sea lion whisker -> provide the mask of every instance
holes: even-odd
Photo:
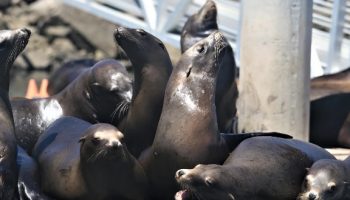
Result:
[[[94,161],[99,157],[102,152],[103,154],[103,149],[98,149],[89,157],[88,161]]]
[[[126,115],[127,112],[129,108],[129,103],[127,102],[123,102],[123,106],[121,110],[120,115],[121,115],[120,118]]]
[[[113,122],[116,118],[116,114],[117,116],[118,111],[121,112],[119,110],[121,109],[123,102],[119,102],[121,103],[117,104],[114,110],[111,115],[111,122]]]

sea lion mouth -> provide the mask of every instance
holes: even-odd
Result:
[[[192,191],[188,189],[186,189],[178,191],[175,195],[175,200],[195,200],[197,199]]]
[[[223,59],[222,59],[225,53],[225,51],[229,45],[227,41],[224,37],[220,32],[216,32],[214,36],[215,40],[215,48],[214,46],[215,51],[215,55],[216,63],[219,64],[220,64]]]

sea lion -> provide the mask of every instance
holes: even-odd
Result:
[[[182,54],[184,52],[195,44],[199,41],[208,36],[212,33],[216,31],[218,31],[217,16],[217,9],[214,1],[210,0],[208,0],[201,8],[198,12],[188,18],[182,29],[180,38],[181,50]]]
[[[117,199],[141,200],[146,198],[147,180],[142,168],[134,157],[129,152],[123,141],[123,134],[113,126],[108,124],[91,124],[85,121],[72,117],[63,117],[54,122],[40,137],[34,148],[33,153],[38,162],[41,173],[41,182],[44,192],[53,197],[59,199],[73,199],[94,200]]]
[[[350,157],[343,161],[332,159],[323,159],[318,161],[314,163],[308,171],[303,183],[302,187],[302,191],[299,196],[297,200],[350,200]]]
[[[64,63],[55,71],[49,76],[47,91],[50,96],[54,95],[60,92],[61,91],[68,85],[72,82],[82,73],[97,63],[97,61],[93,59],[77,59],[79,60],[74,60]]]
[[[318,77],[312,79],[311,82],[310,100],[313,100],[321,98],[329,95],[341,93],[346,93],[350,92],[350,68],[341,71],[337,73],[332,74],[328,74]]]
[[[17,163],[19,170],[18,181],[17,185],[18,193],[18,199],[21,200],[49,200],[52,199],[48,197],[42,192],[40,182],[40,175],[39,171],[38,166],[35,160],[26,153],[25,150],[18,146],[17,149]]]
[[[337,147],[341,146],[346,147],[350,147],[350,129],[343,129],[344,125],[348,128],[346,120],[349,114],[350,110],[350,93],[342,93],[338,94],[334,94],[327,96],[311,101],[310,108],[310,142],[319,145],[323,147]]]
[[[17,150],[16,145],[16,141],[14,135],[14,122],[8,95],[9,87],[9,73],[14,61],[21,52],[23,51],[27,44],[30,37],[31,33],[28,29],[22,28],[24,29],[10,30],[1,30],[0,33],[0,114],[0,153],[0,199],[5,200],[12,200],[15,195],[15,190],[17,181],[18,171],[16,161]]]
[[[235,81],[236,75],[236,65],[233,51],[231,47],[229,46],[226,51],[222,61],[220,65],[220,69],[217,82],[216,89],[216,97],[215,101],[217,116],[218,127],[221,132],[233,132],[233,125],[236,119],[235,118],[237,110],[236,107],[236,101],[238,97],[238,92],[237,85]],[[201,39],[205,38],[215,31],[218,31],[217,18],[217,11],[216,6],[214,1],[208,0],[198,12],[190,17],[189,17],[182,30],[181,35],[181,49],[182,53],[192,46]]]
[[[249,134],[230,134],[220,135],[217,126],[215,110],[215,92],[216,80],[220,62],[228,46],[227,42],[219,32],[214,32],[209,36],[196,44],[185,52],[181,57],[170,78],[166,89],[163,108],[154,141],[151,147],[143,152],[139,160],[141,164],[144,168],[149,179],[151,189],[152,199],[172,199],[177,189],[176,183],[174,179],[174,174],[177,169],[188,167],[192,167],[199,163],[222,163],[227,157],[230,151],[229,144],[236,144],[245,138],[257,136]],[[225,142],[227,138],[230,142]]]
[[[122,119],[126,113],[132,96],[132,83],[125,68],[117,61],[111,59],[107,59],[99,62],[83,73],[65,89],[58,94],[47,98],[29,100],[17,99],[11,101],[16,129],[16,136],[18,144],[28,152],[30,152],[41,133],[55,120],[63,116],[74,116],[92,123],[100,122],[111,123],[117,125]]]
[[[311,88],[310,97],[311,103],[310,110],[311,108],[310,119],[310,141],[324,147],[350,147],[350,116],[349,97],[346,93],[350,93],[350,68],[349,68],[334,74],[329,74],[318,77],[311,80]]]
[[[122,124],[118,127],[125,135],[125,140],[131,153],[137,158],[141,152],[152,144],[162,109],[165,89],[172,70],[172,64],[168,53],[163,43],[157,38],[151,34],[141,29],[134,29],[119,27],[115,31],[114,36],[118,44],[125,52],[131,61],[134,73],[133,98],[128,113]]]
[[[187,200],[194,196],[198,199],[213,200],[245,200],[249,199],[260,200],[267,200],[296,199],[300,191],[300,186],[306,173],[306,168],[310,167],[315,161],[326,158],[335,159],[330,153],[318,146],[297,140],[272,137],[253,137],[245,140],[239,144],[227,159],[223,165],[198,165],[192,169],[180,169],[175,174],[176,181],[184,188],[176,194],[176,200]]]

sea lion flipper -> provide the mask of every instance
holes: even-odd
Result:
[[[238,134],[226,133],[222,133],[220,134],[222,138],[223,138],[230,150],[231,151],[232,151],[244,140],[252,137],[263,136],[267,136],[278,137],[288,139],[292,139],[293,137],[287,134],[280,133],[276,132],[257,132],[253,133],[246,133]]]
[[[17,187],[18,193],[18,199],[21,200],[36,200],[38,199],[43,200],[47,200],[52,199],[43,194],[43,193],[40,186],[40,178],[38,166],[34,159],[28,155],[26,151],[22,148],[18,146],[17,147],[17,163],[19,170]]]

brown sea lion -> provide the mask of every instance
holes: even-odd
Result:
[[[319,145],[323,147],[340,147],[338,146],[350,147],[350,129],[344,129],[344,127],[349,128],[346,121],[348,115],[350,111],[350,93],[340,93],[338,94],[334,94],[327,96],[311,101],[310,108],[310,142]]]
[[[34,148],[33,153],[38,162],[41,173],[41,182],[43,190],[49,195],[58,199],[104,200],[109,199],[118,199],[141,200],[146,198],[147,186],[146,176],[142,168],[137,161],[129,152],[123,141],[123,134],[112,125],[99,123],[94,125],[82,120],[72,117],[63,117],[54,122],[40,137]]]
[[[123,118],[127,111],[128,106],[131,100],[132,92],[132,83],[125,68],[117,61],[111,59],[107,59],[99,62],[80,75],[75,81],[58,94],[47,98],[37,99],[17,99],[11,101],[14,116],[14,120],[16,127],[16,136],[18,144],[28,152],[30,152],[41,133],[55,120],[63,116],[74,116],[92,123],[102,122],[107,123],[111,123],[117,125]]]
[[[296,199],[300,190],[300,186],[306,173],[306,168],[310,167],[315,161],[326,158],[333,159],[335,158],[327,151],[313,144],[291,139],[285,139],[273,137],[255,137],[247,139],[240,143],[227,159],[223,165],[198,165],[192,169],[181,169],[176,172],[175,177],[180,186],[184,189],[176,194],[176,200],[200,199],[211,200],[249,200],[289,200]]]
[[[350,68],[349,68],[337,73],[324,75],[311,80],[311,85],[310,98],[311,102],[310,109],[310,141],[323,147],[350,147],[350,104],[348,103],[350,100]]]
[[[30,37],[31,33],[27,28],[10,31],[11,30],[4,30],[0,31],[0,153],[0,199],[5,200],[12,200],[15,195],[15,190],[17,181],[18,171],[16,161],[17,150],[16,145],[16,141],[14,135],[15,132],[14,127],[13,117],[8,95],[9,89],[9,79],[10,75],[9,73],[14,61],[21,52],[23,51],[27,44]]]
[[[223,58],[223,60],[220,65],[220,69],[216,86],[216,97],[215,101],[217,116],[218,127],[221,132],[234,132],[233,127],[237,110],[236,107],[236,101],[238,97],[238,91],[237,86],[235,81],[236,75],[236,65],[233,51],[231,47],[228,47]],[[214,1],[208,0],[197,13],[189,17],[182,30],[181,35],[181,51],[184,52],[200,40],[207,37],[213,32],[218,31],[217,18],[217,9]]]
[[[168,53],[164,45],[159,39],[143,30],[139,29],[131,29],[122,27],[118,27],[115,31],[114,37],[120,46],[125,52],[131,61],[134,73],[133,98],[127,115],[123,123],[118,127],[125,135],[125,140],[131,153],[137,158],[141,152],[152,144],[160,116],[162,109],[165,89],[172,70],[172,64]]]
[[[17,163],[19,170],[18,181],[17,185],[18,193],[18,199],[21,200],[50,200],[51,198],[45,195],[42,190],[41,188],[40,179],[40,173],[36,161],[25,152],[25,150],[18,146],[17,149]]]
[[[188,167],[193,167],[199,163],[222,163],[227,157],[231,148],[246,138],[256,136],[256,134],[220,134],[217,127],[215,111],[215,90],[217,74],[219,70],[220,62],[228,46],[227,42],[219,32],[214,32],[209,36],[196,44],[185,52],[182,56],[178,64],[174,69],[167,86],[165,95],[163,109],[154,141],[151,147],[142,153],[139,159],[145,170],[150,182],[152,199],[172,199],[177,189],[176,183],[174,179],[174,174],[177,169]]]
[[[334,159],[323,159],[318,161],[314,163],[308,171],[305,177],[304,182],[302,186],[302,191],[299,196],[297,200],[350,200],[350,157],[342,161]]]
[[[64,63],[55,71],[51,74],[48,80],[47,93],[51,96],[56,94],[60,92],[67,86],[77,78],[83,72],[97,63],[97,61],[92,59],[77,59],[79,60],[74,60]]]

